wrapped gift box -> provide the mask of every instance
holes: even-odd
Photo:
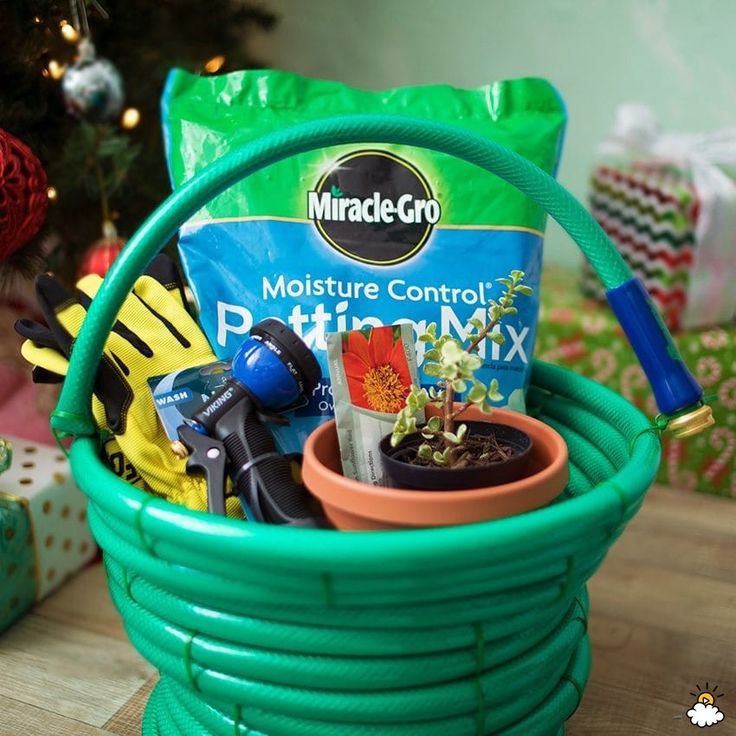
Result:
[[[576,271],[547,266],[543,274],[541,289],[542,303],[535,356],[559,364],[602,383],[625,397],[653,418],[658,412],[649,384],[613,314],[608,307],[581,295],[573,286],[579,278]],[[659,482],[698,491],[725,496],[736,496],[736,325],[715,328],[683,331],[675,335],[675,341],[687,364],[708,395],[716,396],[712,407],[716,425],[699,436],[676,441],[665,433],[663,437],[663,461],[658,478]]]
[[[669,131],[660,125],[653,110],[638,103],[625,103],[617,109],[612,128],[598,147],[597,167],[592,176],[589,199],[590,209],[636,275],[643,281],[668,326],[675,330],[732,324],[736,316],[736,213],[736,128],[710,132],[684,133]],[[600,286],[593,272],[585,265],[582,280],[583,291],[589,296],[602,297]]]
[[[634,273],[642,280],[669,327],[676,330],[682,326],[688,299],[696,238],[695,234],[698,215],[698,198],[692,184],[684,173],[669,168],[649,167],[623,167],[598,166],[593,173],[589,198],[590,211],[612,240]],[[603,300],[604,296],[599,279],[586,262],[583,268],[582,289],[587,296]]]
[[[26,440],[8,437],[12,450],[12,460],[9,468],[0,475],[0,631],[20,616],[36,601],[48,595],[96,555],[96,549],[86,521],[86,499],[73,481],[67,459],[58,449]]]

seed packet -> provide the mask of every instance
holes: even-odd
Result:
[[[251,326],[267,316],[283,320],[306,342],[320,361],[324,377],[305,406],[291,417],[292,451],[299,451],[308,433],[335,412],[327,367],[327,334],[405,322],[414,326],[420,381],[433,383],[422,371],[424,344],[417,339],[433,321],[440,331],[463,339],[473,328],[468,318],[484,319],[489,299],[498,298],[496,279],[517,268],[535,292],[502,327],[506,344],[483,345],[480,352],[485,364],[477,376],[485,382],[502,370],[507,404],[523,411],[536,330],[545,213],[519,191],[496,176],[456,158],[424,148],[369,142],[329,146],[287,158],[251,175],[209,202],[181,228],[178,245],[184,269],[198,305],[201,324],[218,358],[230,358]],[[564,132],[565,108],[555,88],[540,78],[493,82],[475,89],[458,89],[444,85],[365,91],[334,82],[310,79],[283,71],[253,70],[215,76],[198,76],[176,69],[169,74],[162,101],[162,115],[170,175],[175,188],[209,164],[258,137],[303,122],[349,114],[395,114],[439,121],[486,137],[518,153],[554,175]]]
[[[385,477],[378,450],[379,441],[392,430],[396,414],[401,410],[412,384],[419,385],[413,329],[409,323],[391,326],[371,327],[365,329],[326,334],[329,375],[332,387],[334,407],[343,472],[345,476],[375,485],[391,485]],[[417,417],[420,424],[424,419],[423,415]]]

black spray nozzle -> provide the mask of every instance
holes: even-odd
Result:
[[[285,411],[303,403],[319,382],[321,371],[315,357],[300,338],[283,323],[270,319],[256,325],[233,359],[233,377],[193,414],[192,418],[199,428],[224,446],[227,457],[227,470],[248,517],[254,520],[296,526],[318,526],[320,516],[315,512],[313,500],[305,488],[294,480],[290,460],[278,452],[272,435],[264,423],[264,413]],[[201,453],[195,466],[202,470]],[[225,505],[217,503],[218,510]]]

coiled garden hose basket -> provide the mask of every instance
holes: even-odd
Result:
[[[95,368],[115,315],[138,275],[184,221],[232,183],[276,161],[313,148],[344,143],[394,143],[423,147],[460,157],[509,181],[550,213],[577,241],[610,291],[630,282],[632,275],[599,226],[570,194],[533,164],[483,137],[442,124],[399,117],[359,116],[313,122],[266,136],[209,166],[166,200],[127,243],[92,304],[74,348],[53,427],[76,438],[69,453],[76,479],[89,498],[89,524],[104,553],[111,594],[134,645],[162,674],[146,708],[144,735],[341,736],[477,736],[484,734],[558,736],[580,701],[590,666],[585,583],[641,504],[658,468],[661,447],[646,418],[617,394],[563,369],[535,362],[528,397],[529,411],[562,433],[570,452],[570,483],[550,506],[519,516],[470,525],[405,531],[350,533],[259,525],[191,511],[141,492],[115,476],[99,459],[90,403]],[[680,404],[677,411],[699,404],[696,388]],[[679,366],[678,355],[666,358]]]

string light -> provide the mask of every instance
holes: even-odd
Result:
[[[129,130],[134,128],[140,123],[140,112],[135,107],[130,107],[125,109],[121,117],[121,123],[122,127]]]
[[[216,55],[210,59],[205,63],[204,68],[207,72],[213,74],[219,71],[223,66],[225,62],[225,55]]]
[[[48,62],[48,71],[52,79],[57,80],[61,79],[64,74],[65,66],[53,59]]]
[[[38,25],[39,25],[42,23],[42,19],[40,16],[36,15],[35,17],[34,15],[33,22]]]
[[[76,43],[79,39],[79,34],[75,27],[66,20],[62,20],[60,23],[61,33],[62,37],[69,43]]]
[[[47,196],[50,201],[55,201],[57,198],[57,191],[55,187],[51,186],[50,185],[47,189]]]

